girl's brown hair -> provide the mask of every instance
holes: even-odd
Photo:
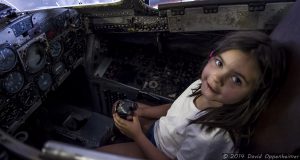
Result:
[[[231,133],[231,135],[235,143],[235,147],[240,147],[242,140],[248,140],[245,142],[249,142],[249,139],[253,132],[253,126],[261,112],[264,110],[273,96],[278,90],[280,85],[283,83],[286,71],[286,63],[285,48],[280,44],[273,41],[264,33],[256,31],[243,31],[239,32],[234,32],[227,35],[220,41],[216,43],[216,46],[211,56],[217,55],[229,50],[236,49],[240,50],[244,53],[255,57],[259,65],[262,74],[260,78],[259,85],[256,89],[245,101],[230,105],[224,105],[223,107],[213,108],[208,108],[208,113],[198,119],[191,122],[192,123],[200,123],[210,127],[208,128],[218,127],[223,128]],[[201,96],[201,84],[196,88],[195,88],[190,96]]]

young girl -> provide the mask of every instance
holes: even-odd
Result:
[[[108,152],[137,158],[160,159],[222,159],[223,153],[228,153],[237,152],[244,137],[248,140],[253,132],[253,125],[259,115],[266,106],[275,92],[283,81],[285,70],[285,56],[283,50],[272,41],[266,34],[255,31],[245,31],[232,33],[228,35],[221,41],[217,43],[215,48],[211,53],[202,71],[201,77],[189,86],[173,103],[154,107],[138,103],[139,107],[131,121],[122,119],[114,112],[113,118],[117,127],[124,134],[134,140],[135,142],[110,145],[99,148],[100,151]]]

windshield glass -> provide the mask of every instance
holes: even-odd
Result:
[[[153,7],[154,8],[158,8],[158,5],[161,4],[173,3],[184,2],[193,1],[197,1],[195,0],[149,0],[149,6]]]
[[[67,7],[74,6],[87,5],[102,4],[106,4],[118,2],[122,1],[120,0],[25,0],[0,0],[0,3],[6,4],[6,5],[10,6],[18,12],[29,11],[41,9],[54,8]],[[154,8],[158,8],[158,4],[174,3],[192,1],[196,1],[194,0],[144,0],[150,4],[148,5]]]
[[[113,3],[121,1],[122,0],[0,0],[0,3],[6,4],[6,5],[10,6],[18,12],[28,11],[40,9],[55,8],[65,7],[76,6],[85,5],[104,4]]]

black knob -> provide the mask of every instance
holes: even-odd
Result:
[[[137,103],[134,102],[130,100],[126,99],[124,100],[119,100],[116,105],[116,111],[121,118],[126,119],[127,116],[132,116],[134,112],[137,108]]]

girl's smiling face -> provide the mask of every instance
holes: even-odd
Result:
[[[243,100],[251,94],[258,85],[259,77],[261,74],[258,63],[255,58],[239,50],[229,50],[211,58],[210,59],[203,70],[201,77],[202,82],[201,89],[202,94],[207,100],[211,101],[215,101],[224,104],[234,104],[239,102]]]

